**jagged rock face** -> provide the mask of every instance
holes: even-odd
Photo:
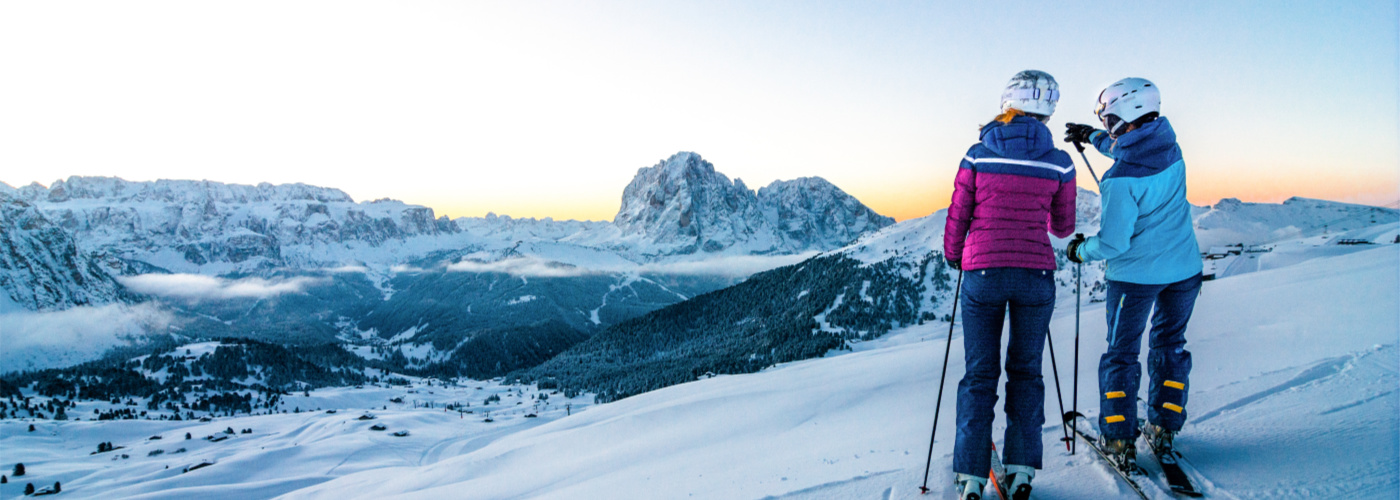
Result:
[[[625,237],[636,237],[655,246],[659,254],[684,254],[698,251],[715,252],[745,241],[757,240],[761,247],[774,245],[772,227],[767,227],[758,206],[756,194],[740,182],[732,182],[696,153],[679,153],[656,166],[641,169],[624,191],[622,206],[613,222]]]
[[[196,267],[211,263],[245,263],[257,267],[270,268],[294,263],[286,262],[285,248],[290,245],[322,245],[357,242],[376,247],[406,237],[460,232],[457,226],[445,217],[435,218],[432,209],[388,200],[357,204],[341,190],[296,184],[284,185],[260,184],[256,186],[225,184],[207,181],[175,181],[135,182],[103,177],[70,177],[47,188],[34,184],[18,189],[15,195],[38,206],[54,222],[73,233],[84,251],[120,255],[149,255],[172,251]]]
[[[643,241],[651,246],[642,253],[654,255],[669,255],[736,250],[740,253],[783,253],[836,248],[850,242],[861,234],[893,224],[893,220],[878,214],[821,178],[805,178],[792,181],[779,181],[755,193],[740,180],[731,181],[696,153],[682,152],[652,167],[640,169],[623,194],[622,206],[614,220],[623,237]]]
[[[349,196],[340,190],[299,184],[275,185],[264,183],[255,186],[231,184],[208,181],[178,180],[160,180],[152,182],[133,182],[111,177],[75,177],[56,181],[47,189],[34,184],[20,189],[28,196],[45,196],[45,201],[60,203],[72,200],[101,200],[131,202],[160,202],[179,205],[221,203],[248,203],[286,201],[354,202]]]
[[[50,221],[32,205],[0,191],[0,293],[6,293],[10,300],[29,310],[46,311],[67,309],[75,306],[104,304],[124,299],[127,295],[123,288],[93,260],[79,250],[73,239],[67,232]]]
[[[805,177],[790,181],[776,181],[758,191],[757,196],[766,219],[776,223],[779,234],[789,246],[823,249],[837,248],[857,239],[861,235],[894,224],[894,219],[877,214],[858,200],[821,178],[817,177]]]

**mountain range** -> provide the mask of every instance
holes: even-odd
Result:
[[[800,260],[803,255],[836,248],[893,222],[819,177],[776,182],[756,192],[722,174],[697,154],[683,152],[640,170],[624,191],[618,216],[612,222],[537,220],[494,215],[450,220],[426,208],[388,199],[357,203],[341,190],[297,184],[252,186],[181,180],[134,182],[114,178],[72,177],[47,186],[0,187],[6,226],[43,227],[43,231],[7,231],[1,285],[13,310],[48,311],[108,303],[157,302],[177,312],[172,331],[195,337],[249,337],[266,341],[300,343],[333,342],[359,345],[368,356],[397,360],[402,368],[443,370],[457,352],[479,334],[505,339],[511,331],[532,332],[555,352],[613,323],[738,282],[753,272]],[[475,375],[519,368],[508,362],[496,370],[469,368]]]
[[[99,304],[158,304],[176,316],[165,333],[188,339],[240,337],[291,345],[337,344],[386,370],[437,376],[511,377],[540,381],[613,399],[713,374],[746,372],[851,346],[902,326],[947,318],[955,276],[940,259],[943,212],[895,224],[819,177],[775,182],[757,191],[723,175],[698,155],[683,152],[640,170],[624,190],[620,210],[612,222],[521,219],[495,215],[449,220],[426,208],[389,200],[357,203],[339,190],[301,185],[228,185],[204,181],[127,182],[119,179],[74,177],[49,186],[0,187],[6,233],[0,271],[10,310],[49,311]],[[1281,204],[1247,203],[1232,199],[1193,209],[1201,247],[1327,237],[1370,230],[1400,219],[1400,210],[1295,198]],[[1079,232],[1094,234],[1098,223],[1098,196],[1081,188],[1078,201]],[[1089,299],[1103,295],[1102,266],[1084,268]],[[1061,256],[1061,298],[1071,291],[1075,276]]]

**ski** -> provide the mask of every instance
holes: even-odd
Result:
[[[1109,469],[1116,473],[1138,496],[1144,500],[1149,500],[1149,498],[1135,478],[1146,478],[1141,469],[1134,464],[1131,471],[1126,471],[1113,459],[1111,455],[1101,448],[1096,438],[1087,434],[1082,430],[1076,427],[1074,431],[1078,437],[1088,445],[1101,459],[1105,461]]]
[[[1202,497],[1203,494],[1179,463],[1185,458],[1181,453],[1173,449],[1162,452],[1158,450],[1149,434],[1146,421],[1139,419],[1139,426],[1143,436],[1148,443],[1149,450],[1160,466],[1171,490],[1178,495],[1193,497]]]
[[[998,453],[994,443],[991,446],[992,453],[991,458],[991,469],[989,472],[989,481],[1001,500],[1028,500],[1032,498],[1030,494],[1029,485],[1027,485],[1027,491],[1019,495],[1011,490],[1011,483],[1004,464]]]
[[[1183,457],[1179,452],[1173,450],[1160,454],[1155,451],[1151,452],[1160,465],[1172,491],[1177,494],[1190,497],[1204,497],[1203,493],[1197,488],[1180,464]]]
[[[1010,484],[1005,481],[1007,480],[1005,466],[1001,459],[994,443],[991,443],[991,467],[989,473],[990,484],[1001,500],[1011,500],[1007,493]]]

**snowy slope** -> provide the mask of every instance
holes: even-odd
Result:
[[[194,494],[209,498],[917,498],[947,323],[933,322],[900,329],[851,351],[774,367],[755,374],[700,379],[578,412],[586,396],[574,400],[573,416],[560,416],[560,395],[536,418],[525,417],[534,388],[520,387],[528,395],[512,397],[512,387],[484,383],[460,391],[334,388],[286,397],[288,406],[342,409],[338,414],[279,414],[198,422],[36,422],[37,433],[24,432],[30,421],[0,420],[0,453],[5,463],[25,462],[31,477],[0,486],[0,497],[14,498],[27,480],[40,486],[63,481],[64,495],[94,499],[119,494],[139,498],[176,498]],[[1190,423],[1178,443],[1207,478],[1207,498],[1393,498],[1400,490],[1400,245],[1377,245],[1343,255],[1328,255],[1330,245],[1311,246],[1318,256],[1206,283],[1189,334],[1194,355]],[[1058,443],[1058,425],[1046,425],[1046,468],[1035,481],[1039,498],[1118,498],[1127,492],[1084,450],[1070,457]],[[1096,356],[1105,348],[1102,304],[1084,304],[1079,408],[1094,417]],[[952,386],[962,373],[960,334],[956,332],[931,483],[935,495],[948,495],[954,411]],[[1073,348],[1073,307],[1066,307],[1064,294],[1051,327],[1067,398]],[[412,399],[471,402],[473,416],[412,407]],[[410,429],[410,437],[395,438],[367,430],[368,423],[350,419],[368,407],[389,431]],[[463,417],[483,417],[477,405],[486,394],[504,395],[492,425]],[[127,446],[129,458],[89,454],[97,442]],[[227,427],[254,429],[220,444],[199,440]],[[912,246],[922,231],[893,232],[882,246],[905,241]],[[181,475],[180,470],[207,458],[215,465]],[[1047,415],[1058,413],[1052,386],[1047,387]],[[82,403],[74,415],[90,413],[98,403]],[[194,434],[193,442],[182,441],[184,431]]]
[[[781,366],[758,374],[701,380],[633,397],[501,439],[481,449],[426,467],[361,472],[289,494],[288,498],[393,497],[432,498],[470,491],[473,498],[917,498],[941,352],[943,327],[931,324],[891,334],[885,347]],[[1400,429],[1396,333],[1400,320],[1400,252],[1389,246],[1208,283],[1193,318],[1190,337],[1195,359],[1190,423],[1179,440],[1181,449],[1205,475],[1207,498],[1379,497],[1396,495]],[[1035,481],[1041,498],[1115,497],[1125,492],[1107,470],[1086,452],[1070,457],[1057,442],[1061,429],[1052,422],[1044,428],[1047,467]],[[1082,342],[1080,410],[1094,416],[1095,358],[1105,347],[1102,305],[1086,309]],[[951,391],[945,400],[930,487],[948,496],[954,412]],[[1073,314],[1062,309],[1052,324],[1059,353],[1072,353]],[[955,341],[950,373],[954,381],[962,373],[961,344]],[[1060,354],[1065,384],[1069,382],[1068,354]],[[1059,414],[1050,388],[1046,414]],[[1153,497],[1172,498],[1159,487]]]
[[[225,498],[229,499],[266,498],[360,471],[424,465],[479,448],[493,440],[588,408],[592,404],[583,397],[569,399],[557,394],[545,401],[538,401],[539,391],[470,380],[454,386],[410,377],[411,385],[321,389],[286,396],[281,407],[287,413],[197,421],[126,420],[106,421],[37,421],[35,432],[27,432],[28,421],[0,420],[0,452],[8,474],[14,462],[25,463],[28,474],[0,485],[0,498],[18,498],[27,481],[42,489],[59,480],[66,498]],[[106,411],[127,406],[85,401],[69,414],[86,419],[95,410]],[[110,442],[120,448],[112,452],[93,454],[98,442]],[[229,428],[236,432],[217,443],[206,438],[223,436]],[[211,466],[185,472],[187,467],[208,462]],[[490,396],[500,397],[500,403],[482,404]],[[464,404],[461,412],[443,407]],[[369,429],[375,424],[386,427],[382,432]],[[408,431],[408,436],[392,436],[397,431]],[[372,415],[374,420],[360,420],[361,415]],[[189,346],[198,354],[201,346]]]

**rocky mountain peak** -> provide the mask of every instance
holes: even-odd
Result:
[[[815,246],[820,249],[835,248],[849,243],[861,235],[894,224],[893,219],[877,213],[852,196],[820,177],[804,177],[788,181],[776,181],[758,191],[757,195],[766,217],[775,223],[781,237],[795,245]]]
[[[659,254],[680,254],[701,251],[713,252],[727,248],[764,229],[755,193],[741,183],[734,183],[696,153],[680,152],[652,167],[642,168],[624,190],[621,207],[613,222],[624,235],[654,245]]]
[[[824,179],[812,177],[776,182],[755,192],[740,180],[731,181],[696,153],[680,152],[654,166],[641,169],[624,191],[621,208],[613,221],[625,237],[649,243],[658,256],[737,249],[745,253],[799,252],[811,249],[824,250],[842,246],[864,233],[892,224],[893,220],[878,214]]]

